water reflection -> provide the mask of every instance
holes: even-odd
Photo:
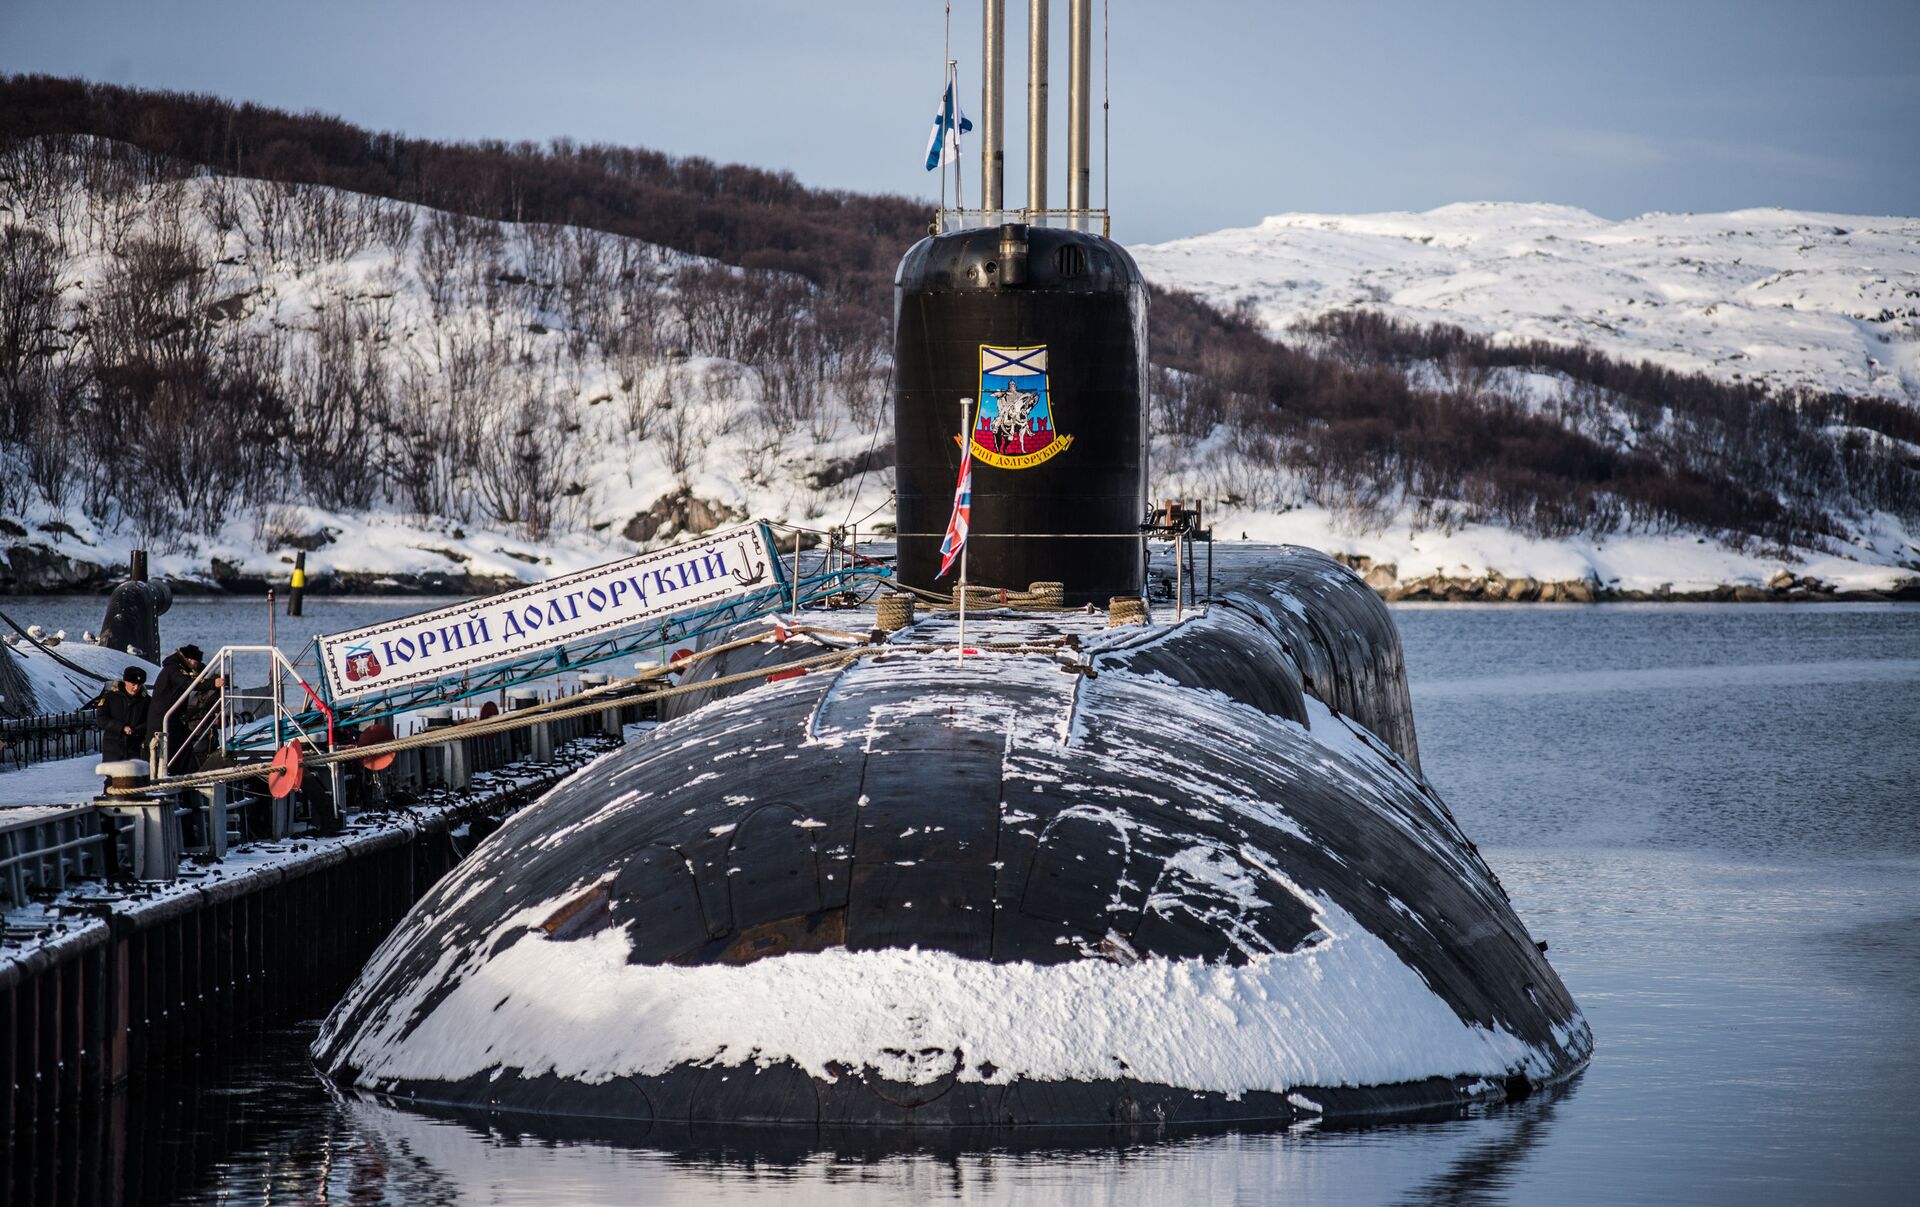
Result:
[[[913,1201],[981,1204],[1326,1201],[1353,1203],[1474,1203],[1500,1201],[1518,1165],[1545,1139],[1556,1108],[1578,1081],[1520,1103],[1369,1127],[1187,1132],[1147,1127],[900,1133],[510,1119],[457,1111],[429,1114],[327,1086],[300,1057],[314,1030],[312,1023],[257,1034],[219,1063],[199,1062],[169,1078],[135,1085],[92,1109],[63,1115],[56,1126],[15,1135],[5,1201],[20,1204],[260,1204],[453,1205],[758,1202],[885,1204]]]
[[[860,1131],[822,1132],[725,1126],[624,1128],[617,1124],[583,1122],[531,1132],[503,1119],[427,1115],[361,1095],[336,1099],[338,1114],[353,1138],[354,1160],[311,1191],[315,1200],[379,1203],[542,1204],[546,1207],[609,1202],[752,1202],[774,1195],[784,1202],[849,1204],[948,1201],[974,1204],[1322,1201],[1335,1191],[1344,1203],[1479,1203],[1499,1197],[1514,1168],[1544,1137],[1564,1087],[1550,1095],[1461,1117],[1344,1130],[1309,1126],[1258,1132],[1173,1133],[1151,1128],[935,1133],[914,1136]]]

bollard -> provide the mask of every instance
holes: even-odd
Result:
[[[128,870],[142,881],[170,881],[176,879],[182,850],[182,837],[178,809],[173,800],[142,797],[103,797],[95,798],[95,805],[116,816],[131,818],[134,823],[131,833],[132,865]],[[94,773],[107,779],[112,788],[142,788],[149,782],[150,765],[141,759],[98,763]]]
[[[549,723],[530,725],[525,731],[528,737],[528,756],[535,761],[551,761],[553,757],[553,742]],[[532,693],[511,695],[510,700],[511,707],[516,711],[536,707],[539,703],[538,696]]]
[[[310,826],[315,832],[325,835],[339,834],[343,828],[345,813],[343,794],[345,781],[344,770],[340,764],[331,764],[323,768],[309,772],[300,794],[308,801]],[[324,788],[318,782],[324,776]]]
[[[621,737],[624,730],[621,714],[621,706],[617,703],[612,703],[609,707],[597,714],[600,731],[608,736]],[[583,673],[579,679],[583,690],[603,687],[612,682],[611,675],[596,673]]]
[[[264,797],[263,808],[266,814],[268,838],[273,841],[285,840],[291,836],[293,827],[294,795],[278,797],[269,794]]]
[[[227,786],[222,783],[188,791],[200,801],[197,806],[204,818],[207,850],[215,860],[223,859],[227,851],[229,839],[229,815]]]
[[[449,789],[457,790],[466,788],[470,779],[464,741],[450,740],[435,748],[440,756],[440,779],[443,786]],[[451,707],[439,707],[421,711],[428,731],[450,728],[454,724]]]
[[[507,761],[530,756],[532,748],[532,735],[525,729],[515,729],[504,735],[508,742]],[[538,703],[538,696],[531,692],[514,692],[507,695],[504,706],[509,711],[517,711],[532,707]]]

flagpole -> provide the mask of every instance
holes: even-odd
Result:
[[[943,34],[943,59],[945,63],[946,86],[951,87],[953,61],[950,57],[951,30],[951,0],[945,6],[945,22]],[[946,200],[946,174],[943,167],[940,173],[941,194],[940,199],[940,208],[944,211]],[[946,150],[947,132],[944,127],[939,132],[939,154],[943,163]],[[946,116],[946,105],[943,97],[942,106],[942,117]]]
[[[959,91],[957,83],[957,61],[949,60],[949,94],[953,99],[951,120],[954,123],[946,135],[952,139],[956,152],[954,159],[954,175],[955,207],[956,211],[964,211],[964,200],[962,183],[963,157],[958,153],[960,104]]]
[[[957,661],[964,666],[967,583],[967,558],[971,537],[971,521],[969,516],[967,536],[961,547],[959,574],[959,635]],[[964,397],[961,401],[962,412],[961,443],[963,462],[970,452],[967,446],[970,436],[970,403],[974,400]]]

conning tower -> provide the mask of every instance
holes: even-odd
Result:
[[[919,589],[952,590],[955,575],[935,581],[961,457],[962,404],[974,464],[968,583],[1021,590],[1038,581],[1062,581],[1069,604],[1140,593],[1145,574],[1145,548],[1138,530],[1148,502],[1147,291],[1131,255],[1104,235],[1105,215],[1087,206],[1087,5],[1073,0],[1069,36],[1075,65],[1070,77],[1069,209],[1045,210],[1045,121],[1029,120],[1029,209],[1000,209],[1001,22],[992,16],[999,0],[988,0],[984,147],[985,209],[942,211],[935,233],[908,250],[897,271],[895,303],[895,418],[900,580]],[[1046,3],[1035,0],[1030,42],[1045,46]],[[1029,92],[1029,106],[1044,105],[1044,85]]]

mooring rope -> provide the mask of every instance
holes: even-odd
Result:
[[[565,699],[364,746],[345,747],[304,760],[307,766],[323,766],[472,738],[485,737],[548,722],[604,712],[624,700],[613,693],[656,682],[664,673],[684,669],[699,659],[776,639],[775,631],[727,643],[628,678],[594,688]],[[765,667],[649,691],[644,698],[657,701],[764,679],[784,672],[852,662],[869,655],[953,652],[951,644],[918,643],[911,645],[867,645],[845,648]],[[129,797],[211,786],[256,777],[276,777],[283,769],[266,762],[156,780],[145,786],[108,788],[106,796]],[[1064,639],[1053,642],[971,643],[968,648],[993,653],[1041,653],[1054,655],[1071,648]],[[786,630],[791,633],[805,632],[806,626]]]

